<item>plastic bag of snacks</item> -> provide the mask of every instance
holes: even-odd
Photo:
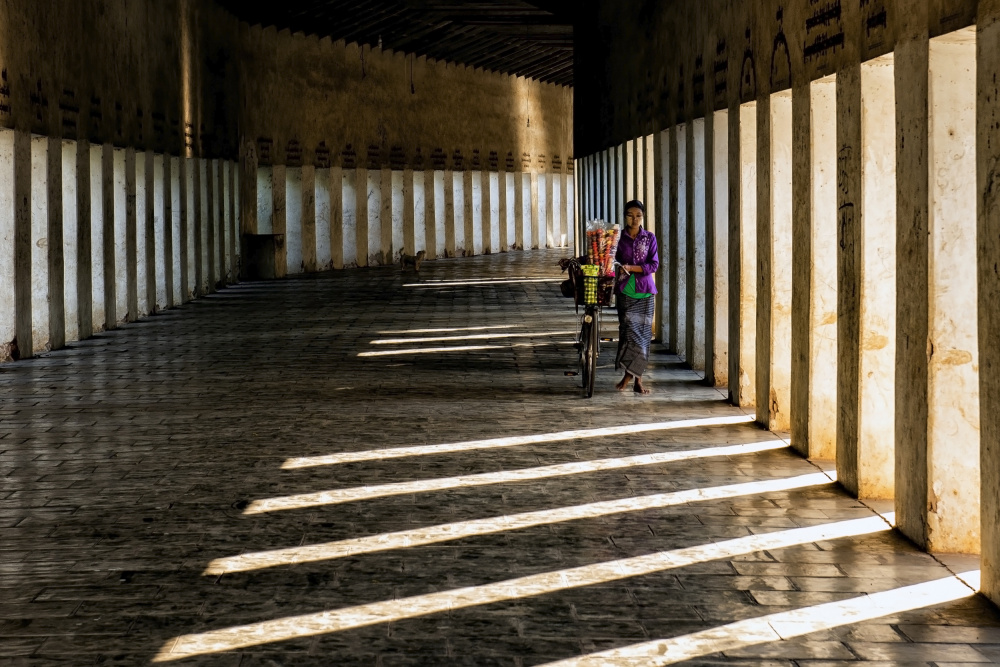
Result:
[[[619,225],[607,226],[604,221],[596,220],[588,223],[587,240],[587,258],[589,263],[599,266],[599,276],[615,276],[614,263],[621,232]]]

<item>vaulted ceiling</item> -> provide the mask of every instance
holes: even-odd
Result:
[[[252,25],[257,24],[376,46],[505,73],[515,74],[562,85],[573,85],[573,32],[570,1],[566,0],[480,0],[475,2],[460,0],[217,0],[231,12]]]

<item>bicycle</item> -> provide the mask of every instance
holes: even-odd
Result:
[[[560,261],[561,268],[570,272],[570,279],[577,306],[584,305],[584,312],[581,318],[581,326],[576,345],[578,352],[578,361],[583,389],[587,398],[593,397],[597,365],[600,352],[600,343],[602,307],[612,305],[614,277],[593,277],[597,282],[596,293],[587,299],[586,278],[583,274],[583,266],[577,258]]]

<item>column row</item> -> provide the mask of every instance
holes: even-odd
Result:
[[[1000,288],[999,200],[996,186],[1000,147],[1000,102],[992,79],[1000,31],[993,22],[987,32],[971,28],[943,36],[902,42],[895,53],[660,131],[652,137],[653,193],[660,215],[656,225],[661,250],[657,338],[715,386],[727,387],[733,404],[755,409],[761,426],[790,435],[791,445],[810,458],[835,459],[840,483],[860,498],[894,499],[899,530],[931,551],[984,552],[984,590],[1000,599],[1000,543],[995,539],[1000,497],[1000,409],[980,412],[980,403],[1000,407],[1000,385],[996,373],[980,374],[980,357],[990,372],[1000,363],[995,311]],[[582,218],[617,218],[622,201],[641,192],[639,139],[579,160]]]
[[[574,245],[576,221],[575,186],[573,174],[529,172],[365,169],[266,166],[257,168],[254,198],[257,203],[256,234],[282,234],[284,243],[276,245],[277,276],[344,267],[384,265],[399,261],[400,255],[425,251],[427,258],[471,256],[531,248],[564,247]]]
[[[14,287],[0,292],[0,360],[25,358],[186,301],[235,281],[238,273],[236,170],[233,162],[172,156],[32,135],[15,130],[0,130],[0,283]]]

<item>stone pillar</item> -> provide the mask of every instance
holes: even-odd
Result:
[[[669,301],[667,293],[669,281],[665,279],[668,274],[669,256],[667,224],[669,217],[670,202],[668,197],[669,193],[670,169],[669,165],[670,139],[669,130],[655,132],[653,145],[654,153],[653,168],[654,195],[656,210],[663,213],[655,216],[653,230],[656,235],[659,246],[660,266],[655,278],[657,293],[655,297],[653,338],[663,345],[667,345],[668,339],[665,324],[666,305]]]
[[[132,174],[134,186],[134,191],[129,197],[133,204],[134,209],[133,224],[133,231],[135,239],[134,253],[135,287],[135,312],[130,308],[130,316],[134,315],[136,319],[144,317],[150,313],[150,303],[147,298],[147,285],[148,269],[146,253],[147,241],[146,225],[147,211],[147,173],[149,167],[147,163],[147,153],[141,151],[133,154],[134,170],[126,170]],[[64,220],[68,214],[67,208],[64,204]],[[68,224],[65,228],[67,235],[70,231]],[[68,158],[64,152],[64,161]],[[66,170],[64,166],[64,175]]]
[[[127,206],[126,173],[126,162],[125,149],[113,149],[112,158],[112,170],[113,178],[112,185],[113,219],[111,224],[114,232],[112,250],[114,255],[115,311],[115,319],[112,323],[116,326],[125,322],[128,308],[127,293],[128,274],[129,270],[126,253],[126,228]]]
[[[344,200],[345,181],[350,170],[346,170],[339,166],[332,166],[329,172],[329,227],[331,266],[335,269],[342,269],[345,265],[345,239],[344,226],[345,220],[344,215],[345,211]]]
[[[18,291],[19,287],[16,256],[18,248],[15,220],[14,165],[14,131],[0,128],[0,284],[10,286],[0,291],[0,362],[9,361],[20,355],[17,347]]]
[[[810,458],[833,459],[836,445],[837,367],[837,174],[838,130],[836,77],[831,76],[796,88],[793,93],[793,142],[797,148],[793,153],[792,280],[790,414],[791,443],[800,453]]]
[[[332,222],[331,236],[332,252],[336,252],[335,240],[339,233],[342,237],[343,264],[340,268],[360,265],[362,255],[360,253],[362,242],[366,256],[367,250],[367,243],[360,238],[364,235],[359,233],[361,222],[361,207],[358,203],[364,201],[363,195],[359,197],[358,182],[358,169],[342,168],[342,178],[340,191],[341,201],[341,224],[339,232],[336,224]],[[336,183],[331,182],[331,205],[333,212],[331,218],[333,222],[336,209],[334,204]],[[367,225],[367,216],[365,212],[365,225]],[[334,259],[336,269],[336,259]]]
[[[411,168],[403,169],[402,179],[403,207],[402,211],[403,219],[403,237],[401,249],[403,253],[415,255],[417,251],[415,205],[415,190],[414,173]]]
[[[658,141],[659,133],[647,135],[644,141],[644,189],[641,197],[646,207],[646,229],[655,232],[657,226],[659,203],[657,193],[658,186],[655,173],[657,161],[655,146]]]
[[[46,218],[46,265],[48,301],[47,308],[49,345],[51,349],[59,349],[65,346],[66,338],[66,318],[64,240],[62,169],[62,141],[58,138],[47,138],[46,187],[46,199],[48,206]]]
[[[613,224],[620,223],[625,219],[625,213],[622,209],[625,205],[626,200],[625,197],[625,147],[622,143],[614,147],[615,157],[615,204],[612,208],[607,221]]]
[[[424,206],[425,234],[425,247],[428,259],[434,259],[440,255],[439,249],[440,239],[437,233],[437,222],[440,215],[438,205],[438,173],[432,169],[424,171]]]
[[[508,173],[501,167],[498,173],[498,223],[499,243],[498,250],[501,252],[506,252],[510,249],[511,239],[509,232],[510,228],[508,221],[508,217],[510,213],[508,205],[508,196],[510,191],[508,177]]]
[[[286,167],[285,172],[285,239],[286,263],[287,275],[303,273],[303,196],[303,167]]]
[[[303,270],[307,272],[314,272],[318,270],[317,247],[316,185],[316,168],[312,165],[304,165],[301,170],[301,259]]]
[[[138,276],[139,262],[138,252],[137,207],[137,167],[135,149],[129,148],[124,152],[125,164],[125,193],[126,197],[125,218],[125,232],[126,304],[125,319],[130,322],[135,321],[140,316],[139,303]]]
[[[541,237],[540,224],[541,220],[539,206],[539,173],[533,170],[530,174],[530,231],[527,236],[525,249],[544,247],[540,242]]]
[[[78,190],[77,173],[77,143],[69,140],[60,141],[61,158],[59,182],[61,186],[62,209],[63,265],[64,332],[66,342],[79,340],[78,270],[78,249],[77,194]],[[0,332],[0,359],[3,355],[2,346],[5,340]],[[12,234],[4,234],[0,231],[0,237],[13,238]],[[13,261],[10,257],[9,266],[13,267]],[[0,283],[4,277],[0,272]],[[12,278],[8,284],[13,285]]]
[[[91,148],[88,140],[79,140],[76,145],[76,208],[77,212],[76,227],[77,240],[76,245],[76,279],[77,291],[76,295],[78,322],[77,331],[79,339],[84,339],[93,335],[93,259],[91,221],[91,164],[90,160]],[[5,151],[6,144],[0,144]]]
[[[332,169],[328,167],[317,167],[314,172],[314,206],[316,245],[316,270],[323,271],[333,268],[332,258],[331,235],[332,216],[331,218],[331,175]]]
[[[897,316],[895,466],[897,526],[906,536],[929,551],[975,552],[980,548],[979,487],[973,481],[979,478],[979,414],[978,345],[975,324],[970,314],[976,312],[975,234],[969,224],[977,198],[971,175],[975,169],[976,73],[974,28],[927,41],[926,24],[911,37],[902,39],[895,52],[895,73],[897,140]]]
[[[629,201],[635,198],[635,194],[637,185],[636,180],[636,160],[637,154],[636,140],[632,139],[625,142],[623,147],[624,169],[624,175],[623,207],[625,201]]]
[[[706,197],[711,203],[711,214],[706,221],[707,234],[706,247],[709,254],[707,260],[707,273],[709,284],[706,288],[707,309],[706,328],[706,380],[712,387],[728,387],[729,363],[729,159],[729,110],[720,110],[711,115],[711,124],[706,136],[710,138],[710,149],[706,147],[706,154],[710,156],[711,164],[705,167],[710,186]]]
[[[156,298],[154,304],[158,311],[169,307],[171,290],[169,277],[171,269],[171,253],[169,247],[169,230],[171,210],[169,184],[170,180],[169,175],[170,161],[169,156],[154,155],[154,207],[155,225],[153,245],[156,251],[155,266],[157,284],[156,289]]]
[[[226,161],[217,158],[210,163],[213,188],[213,199],[212,216],[214,221],[211,239],[214,251],[211,256],[211,263],[213,267],[212,282],[209,290],[214,291],[217,285],[226,285],[226,239],[227,233],[226,218],[226,184],[225,171]]]
[[[444,170],[444,210],[445,234],[444,257],[455,257],[457,248],[456,233],[456,218],[454,189],[454,172],[450,170]]]
[[[369,177],[367,168],[359,167],[353,172],[354,180],[353,194],[355,204],[354,208],[355,262],[357,266],[362,267],[368,266],[369,248]],[[347,202],[349,194],[347,186],[349,182],[345,184],[345,236],[349,227],[346,217],[349,210]]]
[[[239,267],[241,259],[240,229],[242,224],[243,215],[241,198],[237,196],[241,191],[241,183],[245,176],[238,168],[237,163],[229,162],[228,167],[229,180],[228,185],[229,199],[228,203],[229,221],[228,229],[230,229],[228,254],[231,269],[229,276],[229,283],[237,283],[239,279]]]
[[[706,358],[705,346],[706,278],[706,183],[705,160],[705,120],[700,117],[687,125],[687,144],[688,148],[686,172],[688,176],[687,198],[688,202],[686,228],[686,312],[687,316],[685,350],[688,363],[695,371],[704,371]]]
[[[367,173],[367,177],[365,201],[367,202],[367,223],[368,255],[366,260],[368,266],[377,265],[380,261],[382,237],[382,229],[381,225],[382,213],[381,169],[370,169]]]
[[[646,136],[638,136],[634,141],[634,155],[633,159],[634,177],[634,187],[630,199],[645,200],[645,180]]]
[[[381,171],[380,186],[381,204],[380,227],[380,247],[378,255],[380,265],[392,264],[395,251],[393,244],[394,193],[393,182],[393,173],[390,167],[383,167]]]
[[[392,203],[391,226],[391,247],[388,253],[388,264],[395,263],[403,246],[404,206],[404,187],[402,170],[390,171],[392,187],[391,192]]]
[[[145,292],[146,311],[153,314],[156,310],[157,302],[157,249],[162,243],[157,243],[156,226],[157,213],[162,216],[162,193],[160,200],[161,209],[157,209],[156,191],[159,186],[162,190],[162,180],[158,187],[156,165],[158,159],[160,163],[160,178],[162,179],[162,158],[155,156],[152,150],[146,150],[145,155],[145,216],[141,223],[144,227],[144,236],[145,240],[143,248],[145,259],[146,270],[142,285]]]
[[[562,217],[560,209],[562,204],[561,193],[561,184],[564,176],[557,170],[553,168],[546,176],[546,208],[548,223],[547,248],[564,247],[564,235],[562,229]]]
[[[101,171],[102,199],[102,236],[104,320],[104,329],[111,329],[115,327],[117,320],[116,304],[117,300],[116,284],[115,221],[115,192],[114,147],[110,144],[104,144],[102,148]]]
[[[178,243],[179,255],[179,263],[180,303],[186,302],[191,298],[192,285],[197,283],[191,260],[191,228],[195,226],[194,220],[197,208],[195,201],[197,188],[194,182],[197,172],[193,163],[194,158],[181,156],[178,161],[180,186],[181,190],[179,204],[179,236],[174,240]]]
[[[579,194],[579,190],[576,186],[575,180],[573,174],[564,174],[562,178],[561,200],[563,204],[563,222],[562,227],[564,234],[564,239],[563,246],[574,248],[578,236],[577,231],[577,222],[578,208],[576,204]]]
[[[838,329],[836,455],[839,481],[855,496],[874,498],[893,498],[894,422],[893,416],[895,269],[895,199],[883,195],[895,189],[895,139],[893,75],[891,55],[887,61],[883,58],[846,69],[837,76],[838,187],[839,235],[838,298]],[[814,246],[815,254],[827,250]]]
[[[977,95],[977,196],[978,336],[980,367],[981,432],[980,473],[981,487],[981,592],[996,604],[1000,604],[1000,476],[996,471],[1000,469],[1000,342],[1000,312],[995,305],[1000,302],[1000,273],[994,267],[1000,264],[1000,203],[998,181],[1000,174],[1000,94],[993,75],[1000,66],[1000,3],[995,0],[982,0],[979,4],[976,75]]]
[[[729,187],[729,303],[729,370],[728,384],[731,403],[741,407],[754,407],[756,379],[756,284],[757,140],[757,107],[755,101],[729,109],[729,142],[733,148],[729,153],[728,175]]]
[[[481,254],[481,226],[482,214],[481,191],[481,181],[480,172],[469,169],[463,173],[463,202],[464,256],[471,256]]]
[[[766,108],[760,106],[758,116],[758,258],[757,337],[761,344],[757,346],[757,368],[756,399],[758,423],[774,431],[787,431],[790,427],[791,324],[790,315],[791,303],[792,201],[792,91],[782,91],[765,98]]]
[[[410,203],[407,207],[411,212],[413,228],[413,245],[412,250],[406,250],[413,255],[422,250],[428,254],[424,257],[428,259],[430,254],[427,250],[427,222],[426,213],[427,209],[426,196],[433,189],[428,189],[425,177],[426,171],[413,171],[410,181]]]
[[[671,156],[670,172],[671,176],[671,198],[674,204],[672,208],[668,242],[670,251],[668,268],[670,284],[669,288],[670,302],[668,317],[670,328],[669,340],[670,350],[688,362],[686,343],[687,339],[687,224],[688,192],[688,133],[686,124],[679,124],[672,129]]]
[[[104,253],[103,239],[104,233],[103,156],[103,147],[99,144],[91,144],[89,157],[90,165],[90,208],[91,256],[92,312],[93,332],[105,330]]]
[[[12,182],[13,186],[12,210],[13,214],[14,264],[14,295],[15,337],[19,359],[32,358],[36,345],[33,340],[32,265],[32,218],[31,211],[32,149],[31,136],[26,132],[14,130],[11,137],[4,132],[5,139],[10,137],[10,162],[13,166]]]
[[[288,274],[288,218],[287,201],[288,171],[286,165],[273,165],[272,170],[272,233],[276,235],[275,244],[274,270],[276,278],[285,278]]]
[[[201,284],[204,293],[214,293],[218,277],[217,271],[216,242],[218,230],[217,223],[218,195],[216,160],[202,159],[201,166],[203,176],[202,185],[202,219],[204,244],[203,245],[203,252],[205,259],[203,280]]]
[[[494,219],[492,209],[494,199],[492,189],[492,174],[488,169],[479,172],[480,186],[480,199],[479,203],[480,215],[478,222],[479,235],[481,239],[481,250],[483,254],[491,254],[493,246],[492,241],[492,236],[494,225]]]
[[[183,158],[170,155],[170,187],[171,217],[168,222],[167,234],[171,240],[171,246],[172,254],[169,259],[172,267],[172,281],[169,287],[172,294],[171,306],[183,304],[185,299],[181,289],[181,276],[185,274],[187,268],[182,262],[182,249],[186,247],[186,239],[181,233],[181,203],[187,196],[187,188],[181,179]]]
[[[30,198],[31,253],[30,271],[32,322],[32,353],[36,354],[50,350],[49,270],[48,235],[49,230],[48,175],[48,138],[39,136],[32,136],[30,140]]]
[[[192,188],[193,196],[193,202],[189,211],[189,262],[194,270],[189,284],[191,297],[202,296],[205,292],[204,286],[206,282],[205,255],[205,234],[208,226],[207,215],[207,176],[204,159],[194,158],[188,162],[189,168],[193,170]]]

